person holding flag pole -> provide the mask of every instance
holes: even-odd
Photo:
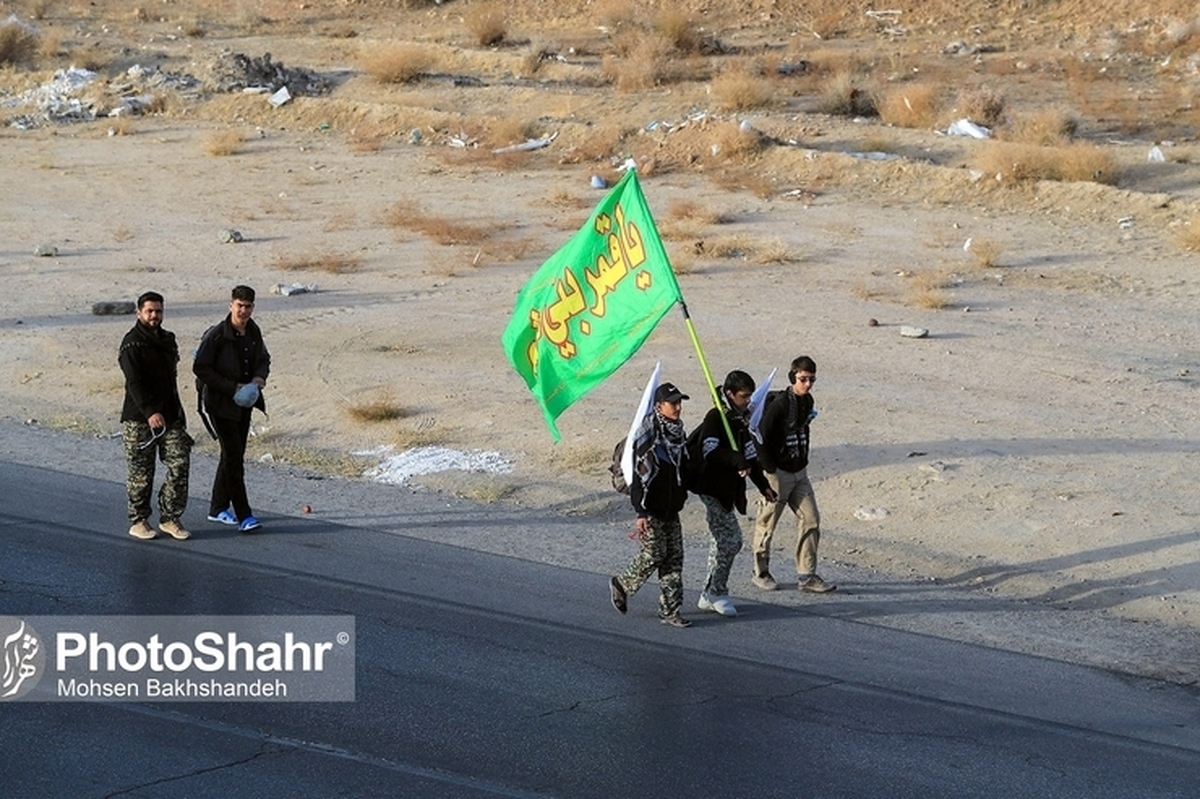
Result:
[[[556,422],[561,413],[624,364],[641,346],[668,310],[679,303],[690,337],[698,355],[714,406],[720,406],[717,390],[687,308],[634,169],[630,169],[598,204],[581,229],[540,267],[518,293],[512,317],[500,339],[506,355],[531,392],[555,441],[562,440]],[[678,419],[663,414],[662,426],[673,436],[673,428]],[[732,447],[737,443],[723,414],[723,429]]]

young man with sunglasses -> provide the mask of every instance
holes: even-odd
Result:
[[[766,407],[759,426],[763,441],[758,453],[769,484],[776,494],[776,502],[760,500],[753,546],[753,584],[763,590],[775,590],[778,586],[769,569],[771,541],[784,507],[790,507],[797,519],[797,539],[795,555],[799,591],[821,594],[835,590],[836,586],[823,580],[816,572],[820,519],[812,487],[806,473],[808,463],[810,422],[816,416],[811,390],[816,378],[816,362],[806,355],[793,360],[788,375],[791,386]]]

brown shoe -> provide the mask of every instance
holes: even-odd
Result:
[[[778,586],[775,580],[768,572],[760,576],[757,575],[752,578],[752,584],[764,591],[772,591],[777,590]]]
[[[627,593],[621,584],[619,578],[615,576],[611,578],[610,584],[611,602],[615,609],[622,614],[627,613]]]
[[[809,578],[802,580],[798,583],[798,590],[805,592],[822,594],[836,590],[836,585],[825,582],[820,576],[813,574]]]
[[[176,520],[160,520],[159,530],[175,539],[180,541],[189,539],[192,535]]]
[[[136,538],[144,540],[154,539],[158,533],[143,519],[133,523],[129,530],[129,535]]]
[[[692,625],[691,621],[681,616],[679,612],[676,612],[668,616],[659,617],[662,624],[678,628],[686,628]]]

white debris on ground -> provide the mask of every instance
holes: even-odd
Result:
[[[100,78],[98,73],[74,66],[56,71],[50,81],[13,97],[0,100],[0,108],[26,109],[32,107],[35,111],[22,113],[7,120],[9,126],[24,130],[36,128],[48,123],[63,123],[92,121],[101,116],[117,116],[140,113],[154,102],[158,91],[186,92],[200,87],[199,80],[189,75],[162,71],[135,64],[120,76],[98,88],[94,86]]]
[[[354,456],[383,457],[382,461],[376,466],[364,471],[363,476],[375,482],[396,485],[404,484],[410,477],[450,470],[494,473],[499,474],[512,472],[512,463],[503,457],[500,452],[482,451],[464,452],[440,446],[425,446],[412,449],[393,455],[394,448],[389,445],[369,450],[352,452]]]

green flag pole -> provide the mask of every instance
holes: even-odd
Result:
[[[708,364],[686,304],[681,295],[679,301],[687,329],[697,354],[714,406],[719,410],[722,423],[732,449],[737,452],[739,448],[724,410]]]

